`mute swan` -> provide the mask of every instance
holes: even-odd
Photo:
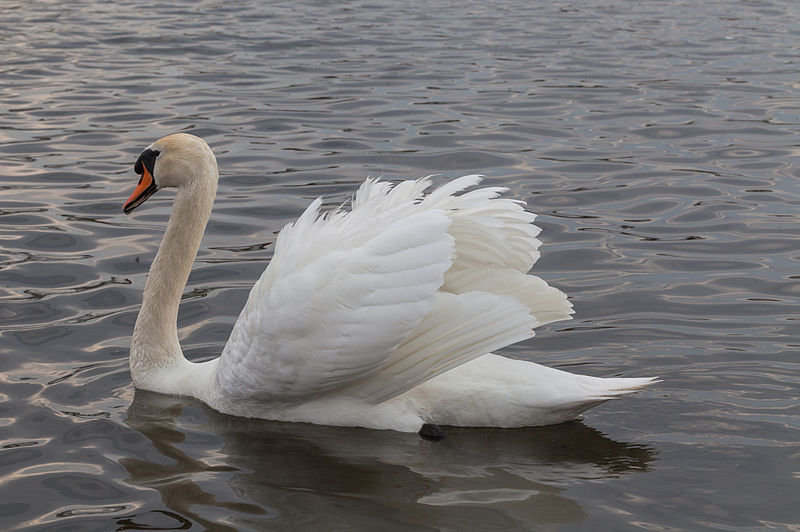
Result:
[[[176,324],[180,300],[212,209],[219,174],[214,154],[202,138],[180,133],[159,139],[141,153],[133,168],[142,178],[122,209],[128,215],[160,188],[177,188],[171,217],[147,279],[130,349],[130,370],[135,387],[168,394],[192,396],[221,412],[245,417],[413,432],[432,425],[515,427],[561,423],[608,399],[631,393],[656,381],[649,378],[599,378],[573,374],[489,352],[533,336],[537,325],[570,318],[572,307],[564,294],[528,272],[540,254],[534,217],[516,201],[496,197],[506,189],[492,187],[460,192],[480,182],[480,176],[464,176],[423,195],[430,185],[428,178],[391,184],[368,178],[359,188],[349,212],[341,208],[321,215],[321,199],[314,200],[296,222],[284,226],[277,239],[273,259],[253,287],[220,357],[199,364],[183,357]]]

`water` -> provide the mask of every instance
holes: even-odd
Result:
[[[792,0],[681,2],[591,0],[584,2],[416,2],[360,1],[107,3],[89,0],[64,3],[5,1],[0,12],[0,241],[0,530],[214,529],[221,530],[797,530],[800,308],[800,200],[798,67],[800,7]],[[345,200],[366,175],[407,178],[436,173],[448,178],[479,171],[538,213],[545,243],[538,273],[573,298],[576,319],[542,328],[535,339],[506,349],[506,354],[594,375],[661,376],[664,382],[638,396],[598,407],[581,421],[548,428],[516,430],[454,429],[438,444],[407,434],[245,420],[219,415],[195,401],[133,391],[125,358],[143,284],[169,212],[171,193],[162,191],[129,218],[120,212],[136,181],[132,161],[153,139],[178,130],[204,136],[218,155],[222,175],[217,202],[181,308],[180,333],[186,355],[198,361],[218,355],[252,284],[270,259],[276,232],[321,193],[331,206]]]

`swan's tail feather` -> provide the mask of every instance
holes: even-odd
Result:
[[[608,394],[612,397],[617,397],[637,392],[642,390],[653,384],[660,382],[662,382],[660,378],[656,377],[650,378],[620,378],[610,379],[608,380],[618,381],[620,384],[611,384],[616,387],[609,390]]]
[[[531,415],[542,415],[539,424],[557,423],[578,418],[586,411],[610,400],[617,399],[640,391],[653,384],[661,381],[657,378],[602,378],[562,372],[563,381],[562,395],[556,399],[543,401],[533,398],[530,405],[532,410]],[[542,413],[535,414],[536,410]]]
[[[558,405],[549,405],[555,412],[562,411],[564,416],[570,416],[564,420],[576,418],[586,411],[607,401],[620,398],[640,391],[651,385],[661,381],[657,378],[602,378],[573,374],[575,379],[574,383],[578,388],[560,398]]]
[[[605,377],[594,377],[576,374],[572,374],[574,377],[574,383],[578,390],[584,394],[585,399],[603,401],[620,397],[640,391],[651,385],[661,381],[657,378]]]
[[[560,423],[575,419],[588,410],[612,399],[633,393],[657,381],[649,378],[605,378],[576,374],[530,362],[491,354],[487,354],[442,374],[420,386],[419,395],[426,400],[425,421],[444,425],[512,427],[537,426]]]

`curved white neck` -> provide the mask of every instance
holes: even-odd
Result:
[[[193,365],[184,358],[178,339],[177,322],[179,304],[210,215],[216,191],[216,175],[207,179],[195,179],[190,186],[178,188],[170,218],[159,249],[151,266],[144,290],[142,304],[133,332],[130,355],[130,366],[133,382],[137,387],[158,391],[164,379],[172,380],[168,391],[176,393],[175,374],[189,369]]]

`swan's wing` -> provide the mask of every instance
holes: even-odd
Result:
[[[252,290],[247,303],[236,323],[218,364],[217,377],[220,391],[232,398],[245,397],[288,402],[309,400],[374,374],[396,348],[435,306],[435,296],[451,263],[453,240],[446,232],[451,220],[440,209],[419,209],[419,197],[426,183],[405,182],[391,189],[386,184],[369,181],[360,188],[351,213],[337,211],[324,216],[318,215],[319,200],[315,201],[295,224],[287,226],[279,235],[273,260]]]
[[[483,176],[469,175],[454,180],[435,190],[425,198],[423,205],[447,211],[452,222],[448,231],[456,241],[455,256],[451,270],[510,268],[526,274],[538,259],[541,242],[537,237],[541,230],[533,224],[536,215],[523,209],[524,202],[497,197],[508,189],[501,187],[486,187],[473,190],[458,195],[454,194],[479,183]]]
[[[538,259],[541,242],[537,237],[541,229],[533,224],[536,216],[524,209],[523,202],[497,197],[507,189],[499,187],[489,187],[473,190],[457,196],[453,194],[479,182],[481,176],[465,176],[449,183],[433,192],[425,199],[425,203],[448,212],[452,222],[448,231],[455,239],[455,256],[452,267],[447,273],[443,290],[456,294],[481,291],[514,297],[528,307],[540,325],[570,318],[572,307],[564,293],[537,277],[527,273]]]
[[[505,189],[497,187],[482,188],[455,195],[480,182],[481,176],[471,175],[457,179],[435,190],[422,201],[422,207],[440,209],[448,213],[451,223],[448,232],[455,240],[455,255],[433,309],[385,362],[378,373],[352,384],[342,392],[375,402],[383,401],[409,390],[427,380],[489,352],[533,336],[533,328],[542,324],[570,318],[572,307],[565,294],[534,275],[525,275],[539,257],[539,228],[532,224],[536,216],[524,210],[522,202],[498,197]]]
[[[227,395],[288,402],[312,400],[333,390],[376,403],[396,396],[433,377],[488,352],[532,336],[535,325],[568,317],[572,309],[565,296],[536,277],[524,275],[538,259],[539,228],[532,224],[534,217],[515,201],[497,197],[504,189],[490,187],[454,195],[480,182],[480,176],[464,176],[422,197],[429,180],[406,181],[393,186],[368,179],[360,188],[349,213],[338,211],[325,216],[318,215],[319,200],[279,235],[273,260],[253,289],[221,357],[217,375],[220,388]]]
[[[498,295],[504,295],[513,297],[528,307],[529,311],[537,320],[537,326],[557,321],[569,319],[574,312],[571,304],[563,292],[549,285],[539,277],[509,268],[497,269],[477,269],[452,270],[447,273],[443,290],[456,294],[483,291]]]
[[[381,367],[379,372],[349,386],[342,392],[375,403],[392,398],[442,373],[492,351],[534,336],[533,328],[538,324],[525,306],[513,297],[480,292],[455,294],[439,292],[436,297],[436,304],[432,310],[397,348]]]

